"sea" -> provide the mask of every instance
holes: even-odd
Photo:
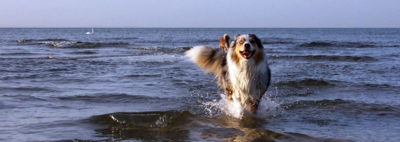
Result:
[[[400,142],[400,29],[380,28],[147,28],[95,28],[93,34],[85,35],[92,28],[0,28],[0,141],[67,141],[214,141],[319,142]],[[184,52],[197,45],[207,45],[218,48],[219,38],[226,33],[233,37],[237,34],[255,34],[261,39],[272,74],[272,83],[262,99],[260,108],[255,116],[237,117],[231,113],[236,110],[217,86],[213,74],[207,74],[184,56]]]

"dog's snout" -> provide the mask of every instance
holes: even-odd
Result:
[[[249,49],[250,48],[250,44],[249,43],[245,43],[244,45],[245,49]]]

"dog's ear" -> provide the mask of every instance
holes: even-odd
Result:
[[[240,35],[241,34],[237,34],[234,39],[231,43],[230,48],[234,48],[236,45],[236,43]]]
[[[254,38],[258,47],[263,48],[264,48],[260,39],[254,34],[250,34],[250,36]]]
[[[224,50],[228,50],[229,46],[229,44],[230,38],[228,34],[224,34],[220,39],[219,43],[220,49]]]
[[[233,40],[231,43],[230,48],[234,48],[236,45],[236,40]]]
[[[241,34],[237,34],[237,36],[236,34],[234,39],[235,41],[238,40],[238,39],[240,35]]]

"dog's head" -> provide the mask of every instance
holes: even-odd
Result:
[[[232,41],[230,49],[231,48],[233,48],[233,52],[232,55],[234,60],[238,62],[241,60],[255,60],[256,63],[263,59],[263,48],[262,44],[260,40],[256,35],[252,34],[245,34],[241,35],[236,35],[234,41]]]

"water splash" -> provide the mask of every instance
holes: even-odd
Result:
[[[214,100],[210,102],[202,102],[203,105],[207,115],[213,116],[214,115],[219,115],[223,114],[236,118],[241,119],[245,116],[244,114],[244,110],[245,106],[237,102],[230,101],[226,96],[225,94],[220,94],[221,98],[219,101]],[[257,113],[254,117],[261,118],[275,117],[278,116],[283,113],[283,109],[280,106],[280,104],[274,101],[266,95],[264,95],[261,99]]]
[[[282,103],[277,102],[272,99],[265,94],[261,99],[257,113],[255,117],[262,118],[276,117],[281,115],[282,114],[284,109],[280,107]]]

